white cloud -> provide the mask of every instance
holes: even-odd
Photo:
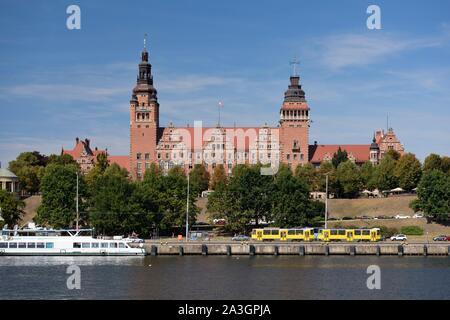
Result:
[[[371,33],[365,34],[344,34],[328,36],[315,41],[314,55],[319,59],[328,67],[335,69],[339,69],[351,66],[369,65],[401,52],[408,50],[436,47],[442,45],[443,37],[427,38],[406,38],[391,34],[385,33]]]

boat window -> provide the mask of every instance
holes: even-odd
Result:
[[[36,245],[37,248],[44,248],[45,246],[43,242],[38,242]]]
[[[106,243],[101,243],[101,248],[107,248],[108,247],[108,243],[104,242]]]
[[[91,243],[91,247],[94,248],[99,248],[99,243]]]
[[[126,247],[124,243],[119,243],[119,248],[125,248]]]
[[[82,248],[90,248],[90,243],[82,243]]]
[[[9,243],[9,248],[17,248],[17,243],[16,242],[13,242]]]
[[[46,243],[46,248],[50,249],[54,248],[54,243]]]
[[[111,242],[110,244],[110,248],[117,248],[117,243],[115,242]]]
[[[28,243],[27,246],[29,248],[36,248],[36,243],[32,242],[33,243]]]
[[[73,244],[73,248],[81,248],[81,243],[77,242],[74,242]]]
[[[19,244],[18,242],[18,248],[26,248],[26,243],[24,243],[20,242]]]
[[[8,248],[8,243],[4,242],[0,242],[0,248]]]

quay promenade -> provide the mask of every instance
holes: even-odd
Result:
[[[296,243],[268,242],[217,242],[212,241],[208,242],[192,241],[185,242],[163,241],[152,241],[142,244],[148,255],[258,255],[298,255],[302,256],[307,255],[375,255],[379,256],[388,255],[408,256],[412,255],[417,256],[450,256],[450,245],[445,243],[395,243],[391,242],[361,243],[316,243],[300,242]],[[138,244],[133,244],[133,246],[138,246]]]

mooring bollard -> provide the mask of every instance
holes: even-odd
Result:
[[[231,252],[232,254],[231,250],[231,246],[229,245],[226,246],[226,251],[228,256],[231,256]]]
[[[324,253],[327,257],[329,254],[329,246],[327,243],[325,246],[325,251]]]
[[[352,256],[356,255],[356,247],[354,246],[350,246],[350,255]]]
[[[299,254],[300,256],[304,256],[305,254],[305,246],[301,245],[300,247],[299,245]]]
[[[399,256],[403,256],[404,252],[404,248],[403,245],[398,245],[398,254]]]
[[[184,247],[183,246],[179,246],[179,255],[182,256],[184,255]]]
[[[255,247],[254,245],[250,245],[249,248],[249,255],[254,256],[255,254]]]
[[[203,244],[202,247],[202,255],[208,255],[208,249],[207,245]]]
[[[152,256],[156,256],[157,254],[157,247],[154,245],[152,245],[151,248],[151,254]]]
[[[274,246],[274,255],[277,256],[279,255],[279,247],[278,246]]]
[[[376,255],[379,256],[381,255],[381,249],[380,245],[377,245],[376,248]]]

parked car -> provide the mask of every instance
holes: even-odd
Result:
[[[390,238],[391,241],[406,241],[407,239],[406,235],[402,234],[397,234],[399,235],[395,235]]]
[[[417,219],[418,218],[424,218],[424,215],[422,214],[415,214],[414,213],[413,218]]]
[[[442,235],[438,235],[440,236],[433,237],[433,241],[450,241],[450,236]]]
[[[235,241],[249,241],[249,237],[244,235],[237,235],[231,238],[233,239],[230,240]]]
[[[395,219],[407,219],[411,217],[406,215],[401,215],[399,214],[395,216]]]
[[[365,216],[367,215],[363,216],[362,215],[361,219],[367,219],[365,220],[369,219],[373,219],[373,217],[369,216]]]
[[[213,224],[218,225],[224,225],[226,224],[226,220],[222,218],[223,219],[213,219]]]

